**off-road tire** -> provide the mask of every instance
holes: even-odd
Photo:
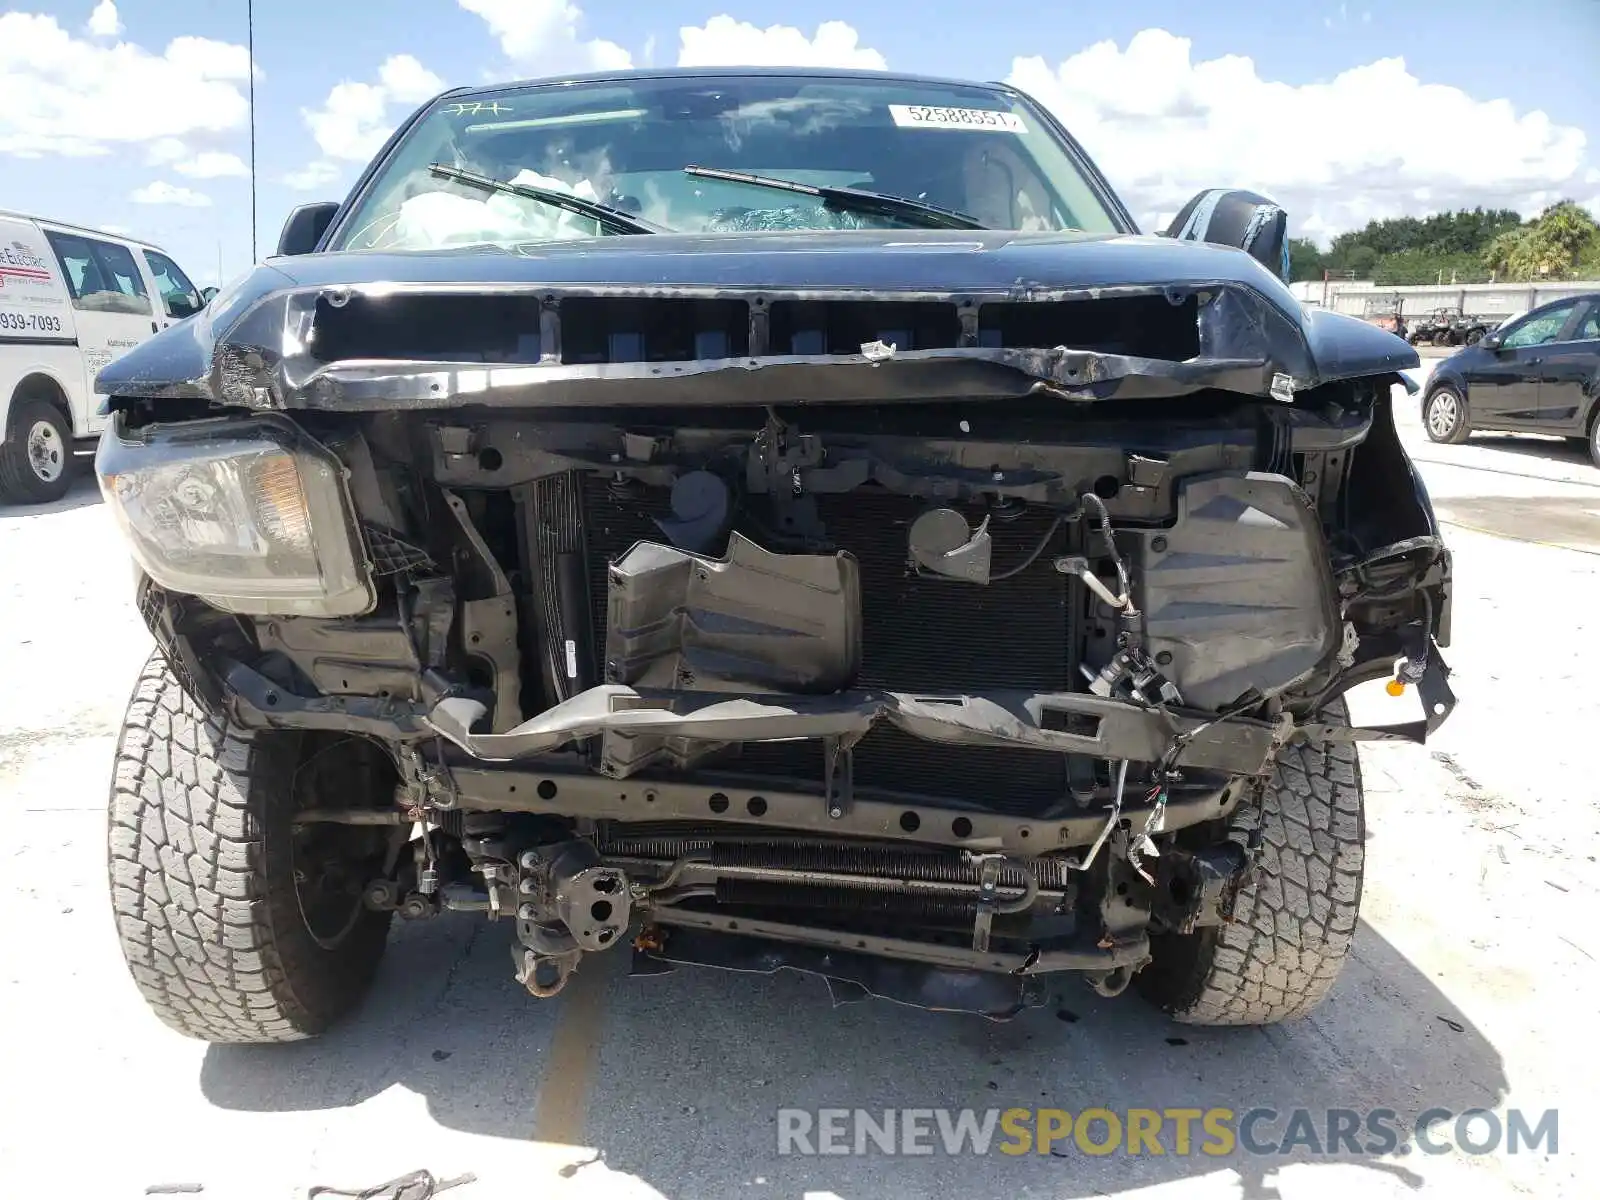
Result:
[[[11,408],[9,428],[4,441],[0,443],[0,500],[25,504],[49,503],[62,497],[71,486],[76,470],[72,424],[55,405],[46,400],[24,395],[17,397]],[[60,472],[54,479],[44,480],[35,471],[29,457],[28,433],[40,421],[52,426],[64,457],[60,465]]]
[[[1321,1002],[1338,975],[1352,944],[1362,889],[1365,833],[1360,769],[1354,744],[1336,743],[1314,746],[1301,743],[1285,747],[1265,792],[1261,810],[1262,852],[1254,882],[1239,892],[1231,923],[1203,928],[1191,935],[1163,934],[1152,938],[1153,962],[1134,978],[1139,992],[1179,1021],[1199,1025],[1266,1025],[1306,1015]],[[1254,814],[1241,808],[1234,825],[1254,823]]]
[[[337,946],[327,949],[313,938],[304,920],[294,881],[289,842],[294,773],[301,759],[300,734],[278,732],[251,734],[215,720],[182,688],[159,650],[149,659],[131,697],[117,751],[110,801],[109,870],[114,914],[124,953],[136,985],[155,1014],[178,1032],[213,1043],[266,1043],[299,1040],[321,1032],[358,1003],[370,985],[385,946],[389,914],[363,911]]]
[[[1427,393],[1422,408],[1422,421],[1425,433],[1432,442],[1443,444],[1460,444],[1466,441],[1471,432],[1471,418],[1466,399],[1454,385],[1442,384]],[[1434,406],[1443,396],[1455,401],[1455,419],[1453,425],[1436,428],[1434,417]]]

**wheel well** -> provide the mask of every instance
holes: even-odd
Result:
[[[1423,393],[1423,406],[1425,410],[1427,405],[1438,392],[1447,389],[1453,392],[1464,406],[1466,402],[1466,394],[1462,385],[1455,380],[1449,377],[1441,379],[1430,379]]]
[[[33,399],[42,400],[57,408],[65,420],[68,431],[72,433],[76,432],[69,403],[64,390],[58,381],[46,374],[36,372],[21,379],[12,393],[10,411],[13,415],[23,401]]]

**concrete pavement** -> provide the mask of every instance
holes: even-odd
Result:
[[[319,1041],[281,1048],[210,1048],[172,1035],[143,1009],[120,959],[105,897],[104,805],[112,748],[126,693],[149,645],[129,600],[127,560],[90,485],[49,511],[0,510],[0,888],[0,1194],[21,1197],[139,1197],[153,1184],[201,1184],[203,1197],[301,1197],[313,1183],[363,1188],[415,1168],[479,1177],[448,1197],[843,1197],[1139,1197],[1594,1196],[1600,1183],[1591,1152],[1600,1064],[1591,1027],[1600,990],[1599,805],[1588,751],[1600,726],[1593,679],[1600,656],[1600,473],[1557,442],[1489,437],[1460,448],[1429,445],[1408,402],[1400,423],[1448,520],[1458,563],[1453,680],[1463,705],[1434,744],[1367,752],[1368,876],[1356,951],[1327,1004],[1307,1021],[1261,1031],[1176,1028],[1129,996],[1109,1002],[1072,983],[1048,1007],[1001,1026],[877,1004],[831,1009],[823,985],[808,979],[683,972],[644,981],[620,977],[624,959],[597,960],[558,1001],[532,1002],[512,980],[508,930],[461,916],[397,928],[374,997],[353,1020]],[[1382,1161],[1319,1161],[1302,1152],[1280,1157],[797,1158],[775,1154],[776,1109],[858,1106],[1346,1108],[1560,1108],[1561,1151],[1553,1156],[1393,1155]],[[1362,697],[1358,717],[1391,703],[1382,693]]]

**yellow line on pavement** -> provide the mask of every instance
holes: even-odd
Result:
[[[1600,555],[1600,549],[1590,548],[1565,543],[1551,542],[1533,538],[1509,534],[1449,518],[1438,517],[1440,524],[1449,525],[1485,535],[1555,549],[1590,555]]]
[[[532,1136],[537,1141],[582,1146],[588,1092],[593,1077],[604,1020],[604,995],[609,973],[603,963],[618,956],[585,955],[582,969],[575,971],[557,1001],[560,1010],[535,1105]]]

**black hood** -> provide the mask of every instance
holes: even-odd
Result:
[[[1197,283],[1232,278],[1275,293],[1286,312],[1298,306],[1286,288],[1252,258],[1227,248],[1151,236],[1049,232],[934,230],[863,230],[859,231],[789,231],[606,237],[530,245],[511,250],[491,248],[429,253],[338,252],[268,260],[269,265],[303,287],[386,282],[510,284],[536,282],[560,286],[705,287],[780,291],[854,289],[908,292],[1010,295],[1035,289],[1079,289]]]
[[[1331,380],[1388,375],[1418,364],[1417,352],[1402,340],[1356,319],[1302,308],[1282,282],[1243,251],[1162,237],[993,231],[889,230],[614,236],[552,243],[415,253],[342,252],[270,259],[217,295],[205,311],[149,340],[100,372],[97,389],[111,397],[198,397],[255,408],[369,408],[456,404],[506,404],[642,403],[640,384],[663,383],[647,402],[749,403],[749,371],[764,370],[762,401],[867,402],[945,395],[981,398],[1043,388],[1082,400],[1177,394],[1215,387],[1281,399]],[[564,321],[574,333],[578,302],[607,299],[635,305],[714,301],[749,304],[751,341],[719,355],[692,354],[666,369],[659,355],[573,362],[549,336]],[[823,354],[765,340],[765,315],[783,304],[949,304],[952,321],[967,321],[944,345],[830,347]],[[480,353],[420,352],[402,337],[375,353],[372,338],[337,336],[348,327],[398,330],[425,304],[436,318],[469,296],[477,304],[526,305],[528,333],[543,350],[521,359],[487,358]],[[1075,343],[1070,319],[1040,341],[983,343],[981,313],[1034,304],[1121,306],[1121,341]],[[1143,344],[1138,331],[1188,321],[1188,345]],[[482,376],[485,361],[498,365],[494,379],[464,387],[463,371]]]

